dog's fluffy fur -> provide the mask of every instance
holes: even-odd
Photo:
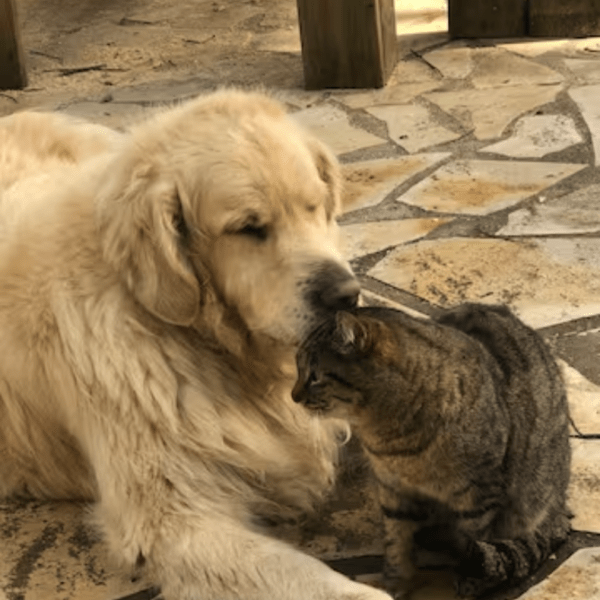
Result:
[[[340,424],[325,425],[313,419],[291,401],[293,347],[323,315],[356,294],[356,283],[335,246],[335,218],[341,181],[335,159],[321,144],[296,125],[277,102],[260,94],[224,90],[162,112],[124,134],[51,114],[21,113],[0,120],[0,495],[95,499],[98,523],[113,553],[129,564],[149,566],[167,600],[387,599],[382,592],[347,580],[318,561],[262,533],[255,517],[290,514],[309,508],[329,487],[333,478]]]

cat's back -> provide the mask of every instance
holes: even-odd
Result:
[[[540,335],[521,321],[506,307],[471,304],[465,304],[449,311],[437,319],[439,323],[459,330],[476,340],[485,348],[497,365],[502,375],[498,390],[511,423],[511,436],[505,459],[505,468],[511,475],[514,493],[534,504],[538,502],[537,496],[540,489],[553,490],[557,507],[563,505],[569,476],[570,451],[569,442],[569,420],[566,394],[560,372],[551,351]]]

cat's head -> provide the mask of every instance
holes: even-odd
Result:
[[[352,420],[366,404],[366,391],[380,355],[379,350],[389,337],[385,331],[385,325],[377,320],[361,314],[361,308],[351,312],[339,311],[335,317],[314,330],[301,346],[297,354],[298,378],[292,393],[293,400],[309,408],[331,416]]]

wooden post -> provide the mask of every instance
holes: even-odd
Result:
[[[448,10],[449,32],[452,38],[524,37],[527,32],[527,23],[526,4],[524,0],[448,0]]]
[[[20,37],[20,33],[17,20],[15,0],[0,0],[0,89],[21,89],[27,85],[27,79]]]
[[[306,89],[339,88],[371,88],[384,86],[397,61],[397,47],[394,0],[297,0]]]
[[[557,0],[529,0],[529,35],[545,37],[575,37],[596,36],[600,34],[600,5],[598,0],[570,0],[566,2]]]

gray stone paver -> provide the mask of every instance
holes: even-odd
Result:
[[[509,303],[533,327],[541,328],[560,357],[574,424],[572,477],[570,495],[574,530],[600,533],[600,438],[600,382],[600,114],[600,39],[564,40],[456,41],[433,47],[427,36],[398,42],[402,58],[389,83],[383,90],[344,90],[309,92],[297,89],[275,90],[303,122],[344,158],[346,192],[340,221],[342,246],[364,284],[364,303],[398,307],[420,315],[465,300]],[[44,600],[55,597],[65,600],[114,600],[150,586],[148,582],[134,581],[107,560],[103,547],[90,533],[81,504],[35,503],[27,505],[0,504],[0,599]],[[158,105],[186,99],[224,82],[199,73],[187,80],[165,81],[124,88],[115,85],[106,97],[79,98],[33,92],[22,106],[44,106],[117,127],[124,127]],[[330,559],[382,551],[373,499],[341,496],[321,533],[318,526],[309,536],[291,532],[289,537],[317,555]],[[577,551],[543,581],[520,596],[521,600],[600,600],[600,534],[591,548]],[[451,600],[455,599],[448,573],[433,575],[430,582],[413,594],[412,600]],[[21,583],[14,578],[16,566],[44,534],[49,541]],[[271,31],[262,41],[265,51],[293,52],[294,40],[289,31]],[[18,108],[10,95],[0,98],[0,115]],[[354,527],[352,543],[342,541]],[[435,153],[422,151],[435,145]]]

